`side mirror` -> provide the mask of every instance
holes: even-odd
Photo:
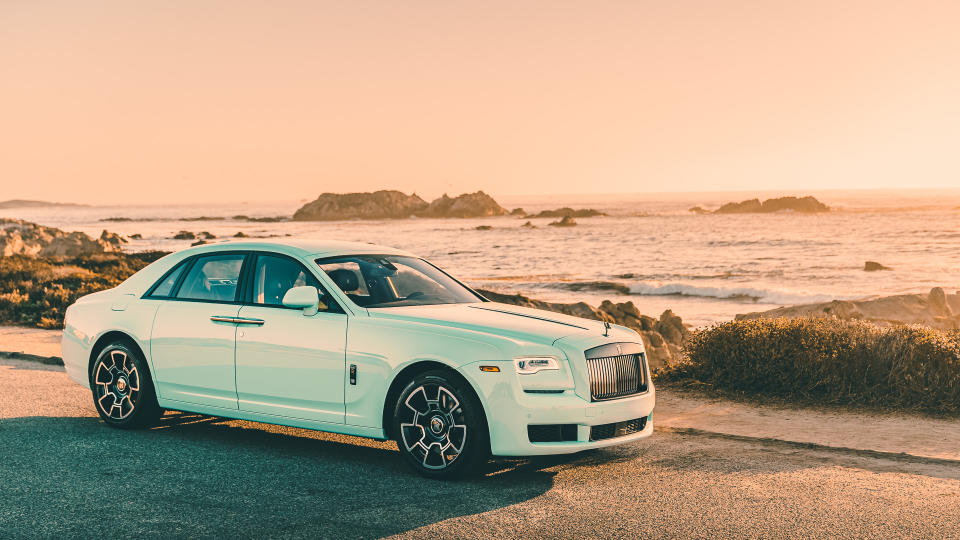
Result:
[[[282,300],[283,306],[291,308],[302,309],[305,316],[311,316],[317,313],[319,308],[319,293],[317,287],[307,286],[300,286],[289,289],[285,294]]]

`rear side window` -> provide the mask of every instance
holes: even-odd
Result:
[[[149,295],[151,297],[158,297],[160,298],[169,297],[177,281],[187,265],[185,262],[182,262],[160,281],[155,285]]]
[[[244,254],[227,254],[206,256],[198,258],[185,278],[177,294],[177,299],[202,300],[220,302],[232,302],[236,300],[236,296],[240,274],[244,259]]]

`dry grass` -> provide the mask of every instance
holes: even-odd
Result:
[[[799,318],[795,319],[760,319],[729,322],[691,333],[685,345],[685,357],[658,373],[660,380],[698,383],[718,390],[807,402],[889,408],[894,407],[945,413],[960,413],[960,331],[947,332],[920,326],[883,327],[856,321]]]

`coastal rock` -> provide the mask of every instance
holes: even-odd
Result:
[[[830,208],[813,197],[809,196],[800,198],[791,196],[769,199],[762,202],[758,199],[745,200],[737,203],[733,202],[724,204],[713,213],[720,214],[753,213],[770,213],[786,211],[805,213],[828,212]]]
[[[555,221],[548,224],[549,226],[558,227],[572,227],[577,225],[577,223],[572,217],[568,216],[564,216],[563,218],[558,221]]]
[[[246,238],[250,237],[248,235],[241,231],[233,235],[234,238]]]
[[[121,251],[124,239],[114,233],[103,231],[100,238],[95,239],[81,232],[66,232],[56,228],[43,226],[23,220],[0,218],[0,256],[20,255],[39,256],[74,256]]]
[[[606,300],[597,307],[581,302],[571,304],[546,302],[529,298],[519,294],[504,294],[486,290],[477,290],[481,294],[492,301],[552,311],[594,320],[605,321],[630,328],[638,332],[643,340],[651,369],[656,369],[663,366],[665,362],[680,355],[682,342],[689,332],[680,317],[667,310],[658,319],[641,314],[633,302],[617,303]]]
[[[960,328],[960,316],[954,315],[960,312],[960,294],[947,294],[939,287],[931,290],[929,294],[908,294],[849,301],[838,301],[790,306],[771,310],[737,315],[736,320],[764,318],[796,318],[801,317],[826,318],[835,318],[845,320],[860,320],[886,326],[918,324],[925,325],[945,330]]]
[[[892,270],[892,268],[885,266],[878,262],[874,261],[866,261],[864,267],[864,271],[870,272],[877,271],[887,271]]]
[[[315,200],[303,206],[294,213],[293,219],[301,221],[315,221],[365,219],[385,219],[408,218],[418,212],[426,210],[428,203],[415,194],[409,195],[393,190],[382,190],[370,193],[349,193],[345,194],[323,193]]]
[[[705,209],[700,206],[695,206],[690,208],[689,207],[688,211],[695,214],[702,215],[711,213],[710,211]]]
[[[137,233],[130,235],[129,238],[135,240],[139,240],[143,238],[142,234],[138,233]]]
[[[293,219],[303,221],[347,220],[354,219],[394,219],[414,217],[445,218],[464,218],[502,216],[509,213],[491,197],[482,191],[450,197],[446,194],[428,203],[415,194],[409,196],[401,192],[392,190],[383,190],[371,193],[354,193],[344,194],[324,193],[317,199],[303,206],[295,212]]]
[[[476,227],[475,226],[475,230],[483,231],[492,230],[493,228],[492,226],[488,225],[480,225]]]
[[[529,228],[532,229],[537,227],[531,223],[533,222],[529,221],[526,221],[521,227],[525,228]]]
[[[928,295],[928,302],[930,311],[937,316],[948,317],[953,317],[953,311],[947,300],[946,294],[943,289],[939,287],[934,287]]]
[[[564,207],[552,210],[545,210],[528,217],[537,218],[554,218],[561,217],[584,218],[608,215],[595,209],[575,209],[568,207]]]
[[[425,210],[415,212],[415,215],[423,217],[461,218],[501,216],[509,213],[491,197],[482,191],[472,193],[462,194],[453,198],[449,197],[445,194],[431,202]]]
[[[201,231],[198,236],[206,240],[215,239],[216,237],[215,235],[207,231]]]
[[[195,234],[189,231],[185,231],[181,230],[172,237],[172,239],[179,240],[193,240],[197,238]]]
[[[526,216],[526,214],[525,209],[517,207],[519,208],[515,208],[510,211],[510,215],[515,216]]]

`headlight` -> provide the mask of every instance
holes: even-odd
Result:
[[[519,357],[515,359],[515,365],[519,374],[532,374],[546,370],[559,370],[559,365],[557,359],[553,357]]]

